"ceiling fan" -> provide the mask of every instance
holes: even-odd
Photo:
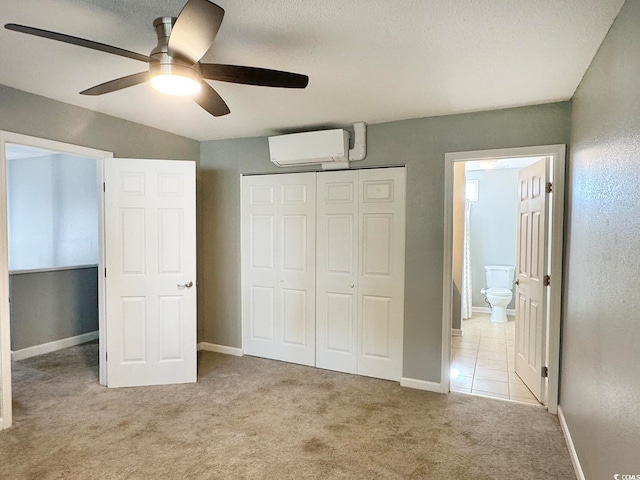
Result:
[[[149,64],[148,70],[109,81],[80,92],[83,95],[101,95],[137,85],[149,81],[153,87],[162,92],[174,95],[192,96],[193,100],[213,116],[221,116],[231,113],[223,98],[203,79],[250,85],[290,88],[305,88],[308,83],[308,76],[300,74],[253,67],[221,64],[200,63],[200,59],[204,56],[211,46],[219,30],[225,13],[223,8],[207,0],[188,0],[177,18],[171,17],[163,17],[156,19],[153,23],[158,39],[157,45],[147,56],[116,47],[64,34],[11,23],[5,25],[6,29],[50,39],[137,60]]]

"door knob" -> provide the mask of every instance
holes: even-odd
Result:
[[[189,281],[183,284],[178,284],[178,287],[179,289],[190,288],[193,286],[193,282],[191,281]]]
[[[519,281],[517,278],[514,282],[515,285],[519,285]]]
[[[281,283],[285,281],[284,280],[282,277],[280,280]]]
[[[350,288],[354,288],[354,284],[352,282],[350,285]]]

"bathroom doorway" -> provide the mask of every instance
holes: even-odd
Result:
[[[564,171],[564,145],[446,154],[445,225],[442,385],[444,391],[455,391],[545,406],[554,414],[557,408],[562,252],[562,231]]]

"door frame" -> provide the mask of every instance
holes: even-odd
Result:
[[[445,153],[444,233],[443,284],[443,304],[441,366],[441,388],[443,393],[449,393],[450,389],[451,339],[453,283],[452,277],[453,261],[453,200],[454,188],[453,181],[454,163],[475,160],[494,160],[502,158],[531,157],[552,157],[552,171],[553,193],[551,209],[551,227],[553,235],[549,244],[549,262],[553,278],[549,290],[547,309],[547,347],[546,351],[548,371],[547,386],[547,408],[550,413],[557,414],[558,407],[560,354],[561,308],[565,193],[565,166],[566,144],[551,145]]]
[[[114,157],[113,152],[106,151],[0,130],[0,292],[0,386],[1,390],[0,403],[0,430],[8,428],[12,425],[12,406],[10,328],[8,248],[7,199],[6,155],[6,143],[16,144],[44,149],[96,159],[97,163],[98,201],[98,243],[99,247],[98,260],[98,290],[100,370],[100,384],[105,386],[106,382],[105,342],[106,337],[105,294],[105,285],[104,276],[99,274],[104,268],[104,210],[103,169],[104,159]]]

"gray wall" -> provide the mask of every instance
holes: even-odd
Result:
[[[488,264],[507,265],[515,265],[517,248],[518,173],[518,169],[498,169],[489,171],[475,170],[466,172],[467,180],[478,179],[478,201],[473,203],[470,215],[470,251],[472,276],[473,306],[480,307],[488,307],[480,290],[486,286],[486,280],[484,266]],[[513,298],[507,308],[515,308],[515,302]]]
[[[444,204],[444,157],[447,152],[565,143],[569,142],[571,103],[560,103],[487,112],[401,121],[368,126],[368,157],[356,166],[407,165],[407,206],[404,359],[403,375],[412,378],[438,382],[440,378],[442,303]],[[269,162],[267,138],[242,139],[202,142],[198,175],[199,229],[199,340],[234,347],[241,347],[240,298],[240,173],[286,172]]]
[[[640,298],[638,291],[640,268],[640,30],[640,0],[629,0],[622,9],[577,91],[574,101],[568,184],[568,215],[562,348],[561,405],[580,461],[587,479],[610,479],[616,474],[640,474],[640,400]]]
[[[13,351],[98,330],[97,275],[97,267],[33,273],[10,274],[11,316],[11,347]]]
[[[171,159],[182,160],[198,160],[200,142],[135,123],[42,97],[5,86],[0,85],[0,130],[23,134],[113,152],[116,157]]]

